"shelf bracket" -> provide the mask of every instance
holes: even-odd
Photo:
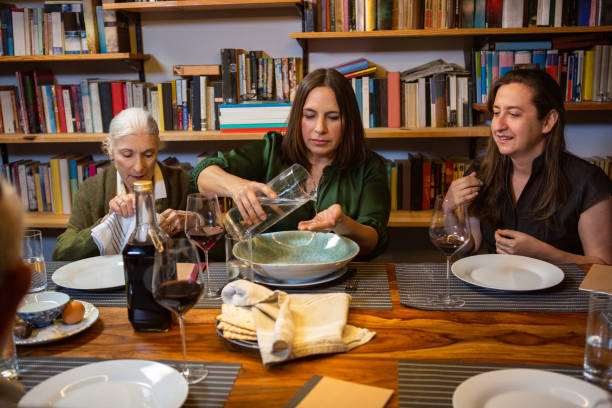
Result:
[[[0,154],[3,166],[4,165],[9,163],[8,157],[8,153],[7,146],[5,143],[1,143],[3,144],[0,144]]]

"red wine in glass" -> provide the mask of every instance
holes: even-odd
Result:
[[[198,301],[204,289],[204,284],[201,282],[190,280],[174,280],[161,283],[158,287],[154,297],[157,302],[166,308],[171,310],[178,314],[183,314],[192,308],[194,304]]]
[[[206,227],[197,229],[195,228],[187,231],[187,235],[196,243],[196,245],[204,251],[209,251],[216,243],[223,234],[224,230],[219,227]]]
[[[217,197],[216,195],[206,195],[196,193],[187,195],[187,200],[185,220],[185,232],[188,238],[192,240],[205,254],[206,276],[206,286],[205,297],[212,298],[218,298],[220,294],[220,287],[218,292],[211,287],[210,272],[208,261],[208,251],[214,246],[217,241],[224,233],[224,225]]]
[[[429,236],[431,241],[437,248],[443,252],[446,258],[446,288],[445,292],[429,298],[428,300],[430,304],[446,307],[460,307],[465,304],[465,300],[450,294],[450,276],[451,272],[450,261],[451,257],[468,243],[471,238],[470,228],[466,204],[461,204],[455,207],[452,202],[447,201],[443,195],[437,195],[429,229]]]
[[[447,257],[453,254],[460,248],[465,244],[464,238],[453,234],[451,234],[444,237],[439,237],[434,240],[433,244],[444,253]]]

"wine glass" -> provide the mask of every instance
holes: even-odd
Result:
[[[469,222],[467,215],[467,209],[465,203],[455,207],[445,199],[444,195],[438,195],[436,198],[432,218],[429,229],[429,236],[433,244],[445,254],[446,258],[446,289],[445,293],[438,294],[428,299],[430,304],[440,305],[450,307],[460,307],[464,305],[465,301],[459,297],[450,295],[450,258],[468,243],[471,238]]]
[[[182,374],[189,384],[198,383],[208,375],[208,371],[203,363],[187,363],[185,333],[183,316],[200,298],[204,291],[204,280],[202,274],[202,266],[196,248],[190,240],[183,238],[175,240],[160,253],[156,254],[153,271],[152,286],[153,298],[162,306],[178,315],[182,345],[183,359],[183,365]]]
[[[185,219],[185,234],[205,253],[206,281],[206,291],[204,297],[209,298],[218,298],[219,294],[212,289],[210,282],[210,272],[208,258],[208,252],[215,244],[219,238],[223,235],[224,231],[222,215],[216,194],[206,195],[195,193],[193,194],[188,194]]]

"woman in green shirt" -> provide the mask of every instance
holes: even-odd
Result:
[[[273,226],[272,230],[291,230],[332,231],[350,238],[359,244],[361,257],[372,257],[383,251],[388,241],[387,225],[390,208],[390,197],[384,160],[366,147],[363,127],[357,102],[351,84],[334,69],[317,69],[306,76],[300,84],[290,113],[287,132],[284,136],[277,132],[269,132],[261,140],[202,161],[192,173],[192,182],[202,193],[213,192],[220,196],[231,197],[245,219],[253,221],[265,219],[265,214],[256,196],[263,194],[274,199],[274,193],[265,183],[295,162],[308,169],[317,184],[318,192],[315,208],[310,204],[306,204]]]

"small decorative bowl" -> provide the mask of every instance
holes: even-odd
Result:
[[[18,316],[22,319],[32,324],[38,328],[47,326],[51,324],[55,318],[61,314],[70,297],[66,294],[60,292],[46,291],[29,294],[24,297],[17,311]]]

